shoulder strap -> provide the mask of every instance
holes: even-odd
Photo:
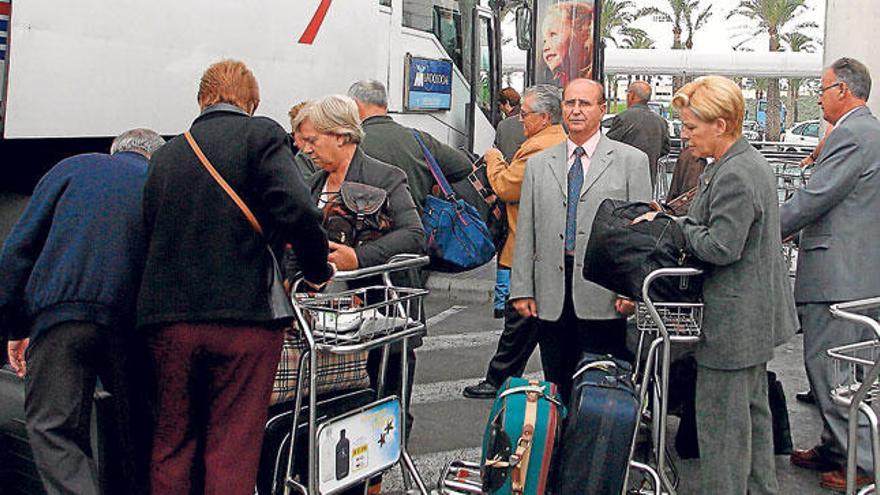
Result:
[[[426,161],[433,176],[440,188],[442,193],[448,201],[454,201],[455,197],[455,194],[451,186],[443,174],[441,169],[417,130],[411,129],[413,135],[420,146]]]
[[[262,236],[263,232],[260,224],[252,212],[239,196],[223,178],[204,154],[192,135],[188,130],[184,135],[191,148],[201,163],[214,179],[229,196],[242,212],[255,231]]]

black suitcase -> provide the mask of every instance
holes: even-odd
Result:
[[[639,416],[639,400],[632,381],[632,368],[630,364],[612,357],[585,353],[580,361],[569,406],[569,415],[563,432],[561,454],[556,481],[556,495],[621,495],[624,486],[629,465],[630,452]]]
[[[283,492],[283,485],[287,467],[291,429],[293,418],[292,403],[281,403],[270,407],[269,416],[265,431],[258,473],[256,490],[258,495],[266,495]],[[364,389],[323,398],[319,396],[317,406],[319,424],[324,419],[333,417],[368,404],[376,399],[374,390]],[[307,470],[308,453],[307,444],[308,422],[308,406],[306,402],[300,412],[294,468],[294,472],[302,476]],[[362,485],[357,493],[364,493]],[[273,484],[276,488],[273,492]]]
[[[25,426],[24,413],[24,383],[9,367],[1,367],[0,372],[0,493],[11,495],[41,495],[46,494],[35,465]],[[101,493],[106,494],[124,493],[129,492],[127,481],[121,477],[119,463],[122,453],[122,448],[112,432],[113,396],[100,388],[95,393],[91,438]]]

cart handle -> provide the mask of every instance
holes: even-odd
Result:
[[[856,311],[864,311],[877,308],[880,308],[880,297],[869,298],[834,304],[830,305],[830,311],[833,317],[846,320],[865,325],[872,329],[876,337],[880,339],[880,323],[877,319],[861,314],[856,313]]]
[[[655,280],[662,277],[685,276],[695,276],[703,273],[702,270],[686,267],[682,267],[678,268],[661,268],[653,271],[646,276],[642,286],[642,291],[643,299],[646,303],[650,303],[649,290],[651,284]]]
[[[427,265],[431,260],[428,256],[413,254],[400,254],[392,256],[388,262],[384,264],[347,271],[337,271],[333,276],[331,280],[341,282],[354,280],[379,275],[416,268]],[[296,292],[301,283],[304,279],[301,273],[298,273],[293,283],[291,292]]]

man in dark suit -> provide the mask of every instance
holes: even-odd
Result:
[[[831,317],[829,304],[871,297],[880,295],[880,227],[876,221],[876,212],[880,210],[880,123],[865,105],[870,93],[871,79],[866,67],[855,59],[841,58],[825,70],[821,79],[820,102],[825,120],[835,126],[818,156],[811,180],[781,207],[781,228],[783,238],[800,232],[799,253],[795,291],[804,337],[804,356],[806,371],[823,419],[823,429],[818,445],[808,450],[795,451],[791,457],[792,464],[809,469],[827,471],[821,478],[821,486],[839,490],[845,487],[844,465],[847,445],[847,423],[846,410],[832,404],[830,389],[836,385],[834,365],[825,352],[830,348],[871,338],[861,326]],[[860,426],[857,464],[866,474],[873,473],[868,426]],[[869,482],[868,476],[858,476],[858,484]]]
[[[627,110],[619,114],[613,119],[611,127],[605,135],[610,139],[629,144],[644,152],[648,156],[649,162],[652,187],[656,183],[658,158],[669,153],[670,145],[667,122],[649,108],[647,104],[651,97],[651,85],[644,81],[636,81],[629,86],[627,94]]]
[[[113,141],[110,155],[93,153],[71,157],[54,166],[41,180],[23,214],[5,242],[0,260],[0,333],[9,336],[8,352],[10,365],[25,382],[25,414],[28,439],[46,492],[51,493],[97,494],[103,492],[138,493],[146,487],[145,473],[136,470],[133,443],[139,425],[131,424],[129,394],[134,391],[128,369],[133,332],[135,298],[145,255],[145,235],[142,207],[143,188],[147,175],[147,160],[165,141],[156,133],[142,128],[125,132]],[[97,376],[114,398],[110,437],[118,439],[123,455],[117,460],[125,486],[99,487],[90,445],[90,419]]]
[[[354,83],[348,90],[348,94],[357,104],[365,136],[359,147],[369,156],[402,169],[407,175],[410,192],[417,207],[421,210],[424,205],[425,199],[430,193],[435,181],[427,165],[422,149],[412,134],[412,130],[394,121],[387,113],[387,95],[385,87],[381,82],[373,80],[365,80]],[[439,165],[446,178],[452,183],[465,179],[472,170],[472,165],[466,154],[440,142],[428,133],[419,131],[422,138]]]

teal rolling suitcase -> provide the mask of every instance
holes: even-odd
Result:
[[[484,493],[495,495],[544,495],[550,485],[548,480],[561,423],[566,413],[555,384],[513,377],[508,379],[500,389],[493,405],[483,438],[481,468]]]

